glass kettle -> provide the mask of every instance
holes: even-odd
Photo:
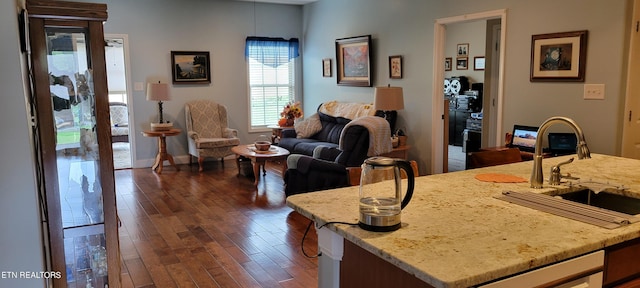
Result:
[[[415,182],[413,170],[409,161],[384,157],[372,157],[365,160],[361,166],[362,170],[361,174],[359,196],[359,225],[362,229],[379,232],[393,231],[401,228],[401,211],[410,201],[413,193]],[[407,176],[407,187],[403,198],[401,170],[404,170]]]

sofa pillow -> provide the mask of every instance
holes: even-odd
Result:
[[[307,118],[301,121],[294,123],[294,127],[296,132],[296,138],[308,138],[312,136],[318,132],[322,129],[322,125],[318,114],[314,112],[314,114]]]

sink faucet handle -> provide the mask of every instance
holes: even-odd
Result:
[[[559,163],[551,168],[551,175],[549,179],[549,184],[552,185],[559,185],[562,177],[561,173],[560,166],[571,163],[573,162],[574,158],[572,157],[566,161]]]
[[[563,162],[557,164],[558,169],[561,165],[565,165],[573,162],[574,161],[574,157],[571,158]]]

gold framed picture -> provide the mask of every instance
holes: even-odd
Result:
[[[371,56],[370,52],[371,44],[371,35],[366,35],[364,36],[360,36],[347,38],[337,39],[335,43],[336,49],[337,85],[353,86],[366,86],[371,87]]]

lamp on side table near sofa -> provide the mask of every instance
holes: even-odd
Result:
[[[158,82],[159,83],[148,83],[147,88],[146,100],[151,101],[158,101],[159,119],[159,123],[151,123],[151,127],[153,131],[159,131],[170,130],[173,126],[173,124],[168,122],[166,124],[163,120],[163,101],[171,100],[169,93],[167,84]]]
[[[397,117],[397,110],[400,110],[404,109],[403,93],[403,89],[400,87],[392,87],[389,85],[386,87],[376,87],[374,97],[374,109],[384,111],[384,118],[389,122],[392,134],[395,130],[395,124]]]

